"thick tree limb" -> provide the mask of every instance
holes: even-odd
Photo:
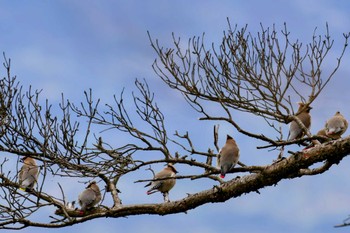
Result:
[[[157,215],[166,215],[184,212],[198,207],[207,203],[220,202],[224,202],[229,199],[238,197],[246,193],[255,192],[265,187],[276,185],[280,181],[284,179],[290,179],[300,177],[306,175],[315,175],[324,172],[329,169],[331,165],[338,164],[344,157],[350,153],[350,136],[346,138],[313,147],[307,150],[298,152],[282,160],[271,165],[265,166],[261,172],[247,175],[230,180],[212,188],[189,196],[180,200],[174,201],[169,203],[155,204],[127,205],[122,205],[117,208],[108,210],[95,211],[88,216],[76,221],[85,221],[93,217],[113,217],[115,218],[133,215],[150,214]],[[318,162],[325,162],[327,165],[318,170],[314,173],[304,173],[305,169]],[[63,214],[57,211],[56,214]],[[71,215],[75,216],[74,211]]]

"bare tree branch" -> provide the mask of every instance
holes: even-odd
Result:
[[[206,46],[203,36],[190,38],[185,49],[181,40],[173,35],[174,47],[165,49],[149,35],[151,45],[158,57],[153,66],[154,71],[170,88],[180,92],[189,105],[200,114],[199,120],[226,122],[240,133],[266,144],[257,148],[282,148],[291,144],[314,143],[300,151],[288,153],[287,158],[266,165],[237,163],[241,166],[230,169],[229,173],[240,175],[228,181],[219,178],[220,169],[215,166],[216,155],[220,149],[219,140],[220,134],[219,125],[215,125],[213,131],[213,143],[207,148],[198,147],[192,129],[186,131],[178,130],[170,133],[165,116],[156,101],[156,97],[146,80],[135,80],[135,90],[128,96],[124,88],[119,95],[114,95],[114,103],[102,104],[102,100],[94,98],[92,89],[85,92],[83,102],[75,104],[63,96],[58,107],[41,98],[41,91],[22,87],[11,74],[11,60],[4,57],[5,77],[0,80],[0,151],[4,153],[4,159],[0,165],[0,196],[3,200],[0,206],[0,229],[22,229],[27,227],[60,228],[100,218],[111,217],[115,218],[146,214],[163,215],[185,212],[208,203],[221,202],[273,185],[284,179],[322,174],[350,153],[350,137],[322,143],[315,141],[323,137],[313,135],[299,122],[308,137],[289,141],[283,140],[282,126],[298,118],[292,107],[295,100],[301,100],[308,106],[319,96],[339,68],[347,45],[349,34],[344,34],[344,45],[330,74],[320,72],[334,43],[330,36],[327,24],[325,36],[317,35],[315,30],[311,42],[305,46],[299,41],[292,41],[286,25],[279,33],[275,27],[265,28],[262,24],[260,32],[254,35],[248,31],[248,25],[240,29],[229,22],[229,29],[224,32],[221,44]],[[176,180],[210,180],[214,186],[172,202],[157,204],[136,204],[124,205],[119,195],[118,185],[121,178],[146,168],[154,165],[172,163],[186,168],[189,172],[175,176]],[[101,204],[85,211],[69,206],[63,181],[57,181],[57,192],[48,192],[46,188],[52,180],[68,179],[83,183],[94,181],[101,187]],[[19,174],[22,164],[19,157],[30,157],[37,161],[40,174],[36,185],[21,191]],[[277,133],[273,137],[261,133],[261,129],[248,130],[242,127],[233,116],[243,112],[262,120]],[[46,208],[53,208],[52,215],[36,221],[30,217]],[[152,176],[129,181],[135,183],[154,181]],[[110,134],[123,138],[122,142],[110,140]],[[324,164],[316,168],[309,168],[319,162]],[[109,205],[107,199],[113,202]],[[157,178],[161,180],[170,178]]]

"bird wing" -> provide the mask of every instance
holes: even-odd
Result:
[[[159,181],[156,181],[152,187],[149,191],[158,189],[159,188],[163,185],[164,181],[163,183],[163,180]]]
[[[221,150],[220,150],[217,156],[217,165],[216,163],[217,168],[220,168],[221,160]]]
[[[22,183],[24,179],[24,172],[26,168],[24,167],[28,165],[23,165],[20,170],[19,173],[19,182]]]
[[[28,171],[28,175],[34,179],[36,182],[38,174],[39,171],[37,166],[30,166],[29,170]]]
[[[37,182],[38,172],[38,167],[36,166],[32,166],[24,164],[21,169],[19,173],[19,178],[21,186],[25,188],[28,187],[32,186]]]

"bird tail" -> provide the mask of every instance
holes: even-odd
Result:
[[[156,192],[158,192],[158,190],[155,190],[151,189],[146,192],[148,194],[146,195],[150,195]]]
[[[162,182],[159,182],[157,183],[150,188],[147,192],[147,195],[149,195],[159,191],[158,188],[162,186]],[[151,182],[144,187],[146,187],[152,184],[152,182]]]
[[[147,195],[149,195],[159,191],[158,188],[159,187],[160,187],[159,183],[158,185],[152,187],[147,191]]]

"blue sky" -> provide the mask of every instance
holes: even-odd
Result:
[[[227,24],[226,18],[241,27],[248,24],[248,29],[253,32],[258,31],[261,22],[266,27],[275,24],[280,30],[286,21],[292,37],[306,43],[310,41],[315,26],[322,34],[327,21],[335,43],[334,50],[329,56],[334,59],[339,54],[343,42],[342,33],[350,32],[350,3],[344,0],[338,1],[311,1],[307,0],[287,1],[183,1],[121,1],[60,0],[56,1],[1,1],[0,16],[0,50],[12,59],[12,72],[25,87],[32,85],[34,89],[43,89],[41,97],[57,105],[61,98],[61,93],[77,104],[84,99],[83,91],[92,88],[95,98],[101,98],[102,103],[111,103],[114,94],[118,95],[125,86],[125,98],[131,98],[131,92],[135,90],[133,85],[135,78],[146,79],[167,119],[169,132],[188,130],[196,138],[195,143],[199,148],[206,149],[212,141],[211,135],[213,122],[198,122],[198,114],[188,107],[180,94],[168,89],[154,73],[151,66],[156,56],[150,45],[147,35],[147,30],[165,46],[172,46],[172,32],[184,40],[205,33],[206,42],[219,43]],[[220,204],[209,204],[183,214],[162,217],[156,216],[134,216],[129,218],[95,220],[64,229],[54,229],[49,232],[75,231],[87,233],[99,231],[104,232],[118,231],[123,232],[201,232],[205,233],[220,232],[305,232],[309,233],[324,232],[344,232],[349,229],[335,229],[331,227],[342,221],[350,212],[349,158],[345,158],[339,165],[333,167],[325,174],[314,177],[308,177],[280,182],[276,187],[270,187],[260,190],[261,194],[252,193]],[[350,117],[348,102],[350,95],[348,91],[350,67],[349,49],[343,59],[342,65],[334,79],[314,104],[312,112],[313,120],[311,131],[315,133],[321,128],[327,119],[339,109],[346,117]],[[241,161],[250,164],[267,164],[277,157],[276,152],[256,150],[255,146],[260,144],[222,125],[221,134],[232,133],[241,149]],[[137,178],[136,176],[122,179],[120,183],[123,201],[128,204],[137,203],[162,202],[162,197],[158,194],[148,197],[142,185],[132,183]],[[188,192],[195,192],[205,187],[199,182],[180,181],[170,194],[171,199],[182,199]],[[241,118],[237,113],[237,121],[245,127],[264,131],[269,130],[263,121],[257,121],[252,118]],[[77,186],[70,182],[66,182],[67,196],[73,199],[78,195]],[[109,140],[117,145],[121,144],[127,139],[109,134]],[[28,228],[22,232],[46,232],[46,229]],[[221,146],[225,137],[220,137]],[[233,174],[227,178],[234,178]]]

